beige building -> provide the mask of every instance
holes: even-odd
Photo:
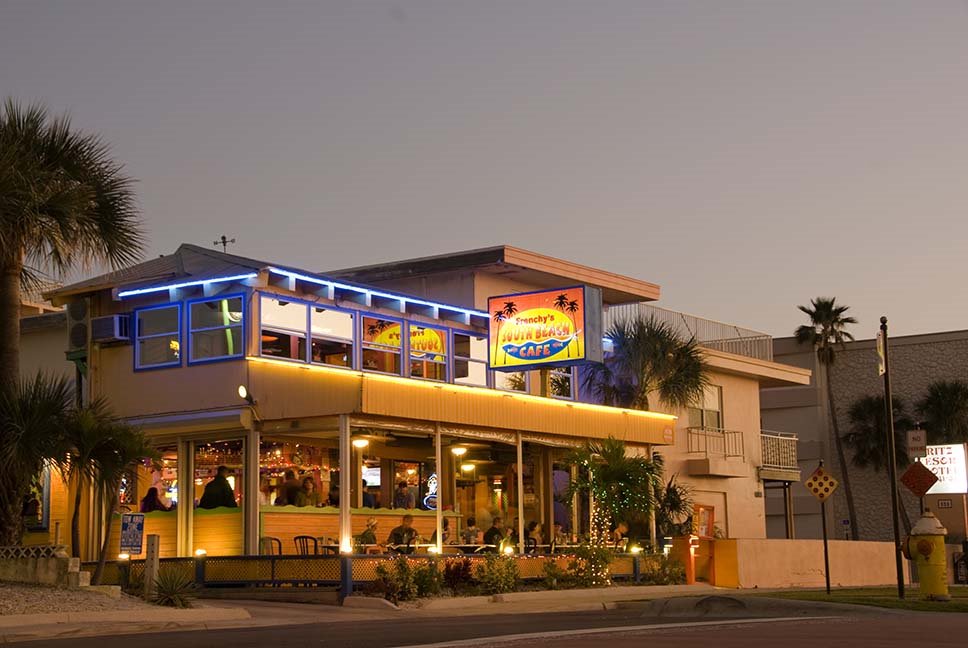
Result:
[[[826,468],[839,478],[841,473],[831,435],[825,385],[813,350],[797,344],[794,338],[779,338],[774,341],[774,356],[780,362],[810,370],[813,376],[809,385],[768,388],[761,393],[763,426],[795,432],[799,439],[799,462],[804,476],[814,470],[822,457]],[[892,393],[906,404],[908,416],[916,422],[915,403],[925,394],[928,385],[938,380],[968,380],[968,331],[890,337]],[[878,363],[874,339],[865,339],[846,344],[837,354],[831,373],[835,409],[842,435],[851,429],[847,410],[860,397],[883,395],[883,382],[877,371]],[[890,491],[886,473],[857,468],[851,464],[849,468],[857,514],[860,539],[888,541],[893,535],[890,513]],[[794,490],[796,536],[800,538],[819,538],[821,534],[819,507],[813,497],[799,484]],[[937,496],[927,496],[926,502],[942,519],[949,529],[949,543],[964,539],[964,513],[961,496],[945,497],[944,508],[937,508]],[[828,534],[843,539],[849,532],[845,494],[842,488],[834,497],[832,511],[828,518]],[[769,537],[783,537],[782,508],[779,500],[767,502]],[[917,520],[919,502],[902,486],[902,500],[910,520]]]
[[[87,336],[68,336],[58,356],[39,361],[63,364],[63,351],[81,367],[85,396],[108,398],[118,414],[143,427],[161,452],[161,464],[132,476],[121,495],[122,505],[134,511],[150,487],[158,491],[167,508],[146,513],[147,532],[162,536],[162,555],[189,555],[202,548],[211,555],[304,550],[296,536],[307,536],[324,551],[349,551],[370,516],[379,519],[380,542],[408,508],[422,537],[442,536],[445,520],[454,534],[474,516],[481,527],[499,515],[516,527],[534,521],[549,529],[557,522],[574,537],[587,527],[590,502],[575,500],[567,516],[555,509],[555,498],[577,468],[565,462],[569,450],[589,439],[617,437],[638,453],[662,452],[669,468],[692,486],[711,528],[734,538],[763,538],[766,532],[764,487],[797,479],[791,438],[760,433],[760,387],[808,384],[810,372],[746,351],[747,341],[704,339],[713,382],[704,402],[685,412],[640,412],[582,402],[577,370],[566,363],[546,371],[498,372],[488,366],[489,296],[581,286],[600,291],[608,319],[661,296],[658,285],[508,246],[324,273],[183,245],[173,254],[52,291],[53,303],[68,308],[62,331],[88,330]],[[217,475],[219,466],[228,468],[227,480]]]

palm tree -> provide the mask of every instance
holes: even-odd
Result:
[[[56,461],[66,483],[73,494],[73,506],[70,532],[72,556],[80,557],[80,519],[83,494],[90,491],[96,486],[102,457],[111,455],[113,438],[117,424],[108,410],[105,400],[97,400],[86,407],[72,411],[66,418],[64,431],[66,435],[66,450]]]
[[[968,384],[961,380],[940,380],[929,385],[926,394],[916,405],[916,409],[933,443],[968,443]]]
[[[564,309],[570,314],[575,335],[575,339],[577,350],[577,354],[580,358],[582,354],[581,343],[581,338],[579,335],[578,327],[575,316],[579,310],[579,306],[577,300],[570,300]]]
[[[858,530],[855,506],[842,439],[839,430],[830,375],[830,366],[834,363],[836,347],[843,348],[846,341],[851,341],[854,337],[845,329],[848,325],[857,323],[856,319],[845,314],[850,307],[836,304],[836,298],[820,297],[811,300],[811,307],[799,306],[797,308],[809,317],[809,324],[800,325],[795,332],[795,337],[798,343],[811,345],[816,351],[819,364],[823,372],[832,432],[846,498],[852,538],[858,540]]]
[[[693,405],[708,383],[707,370],[702,351],[695,339],[683,341],[670,326],[652,317],[637,316],[611,325],[604,335],[612,342],[612,349],[602,364],[590,365],[584,369],[583,387],[604,404],[633,409],[650,410],[650,398],[653,394],[668,407],[679,409]]]
[[[595,512],[592,517],[591,534],[591,544],[604,544],[607,540],[609,523],[628,522],[631,517],[638,515],[651,516],[655,508],[656,484],[661,486],[662,474],[661,465],[647,457],[628,455],[623,441],[611,437],[598,441],[589,441],[582,447],[574,451],[569,460],[580,467],[578,478],[570,484],[565,496],[568,500],[576,494],[589,494],[594,500]]]
[[[860,468],[871,468],[875,473],[887,468],[891,451],[887,443],[887,428],[885,422],[885,401],[882,395],[860,397],[848,409],[848,417],[851,426],[849,432],[843,436],[843,441],[853,452],[851,463]],[[892,397],[892,405],[894,424],[896,462],[899,467],[905,467],[910,461],[906,453],[905,432],[914,427],[913,421],[905,414],[906,407],[904,401],[897,397]],[[912,526],[906,508],[901,504],[900,509],[905,529],[909,531]],[[892,486],[897,489],[897,483]]]
[[[561,293],[555,297],[553,304],[555,308],[564,314],[570,303],[566,293]],[[567,357],[570,357],[570,343],[566,349],[567,353]],[[574,328],[574,323],[570,315],[568,320],[571,320]]]
[[[99,554],[98,564],[92,577],[92,581],[95,585],[100,583],[109,550],[110,533],[119,502],[118,495],[123,478],[134,471],[143,460],[158,458],[158,453],[148,442],[142,431],[138,428],[117,421],[104,429],[110,436],[109,440],[101,446],[101,450],[95,458],[96,475],[95,480],[95,493],[102,506],[104,514],[103,539]]]
[[[121,165],[111,159],[109,148],[99,136],[74,131],[67,116],[51,118],[44,106],[35,103],[24,108],[13,99],[6,99],[0,119],[0,391],[13,390],[19,380],[20,301],[22,287],[31,285],[45,270],[61,273],[80,265],[106,263],[114,267],[121,267],[137,260],[142,252],[144,241],[132,191],[132,179],[125,175]]]
[[[20,544],[24,529],[22,514],[23,502],[33,481],[41,474],[45,461],[61,454],[64,447],[64,418],[72,403],[74,387],[69,380],[38,374],[34,379],[22,381],[14,390],[0,393],[0,546]]]
[[[495,310],[493,314],[494,321],[497,322],[497,330],[495,336],[496,344],[493,362],[497,363],[497,358],[501,348],[500,343],[500,332],[502,323],[517,313],[517,307],[514,301],[506,301],[501,309]],[[507,358],[507,354],[505,350],[505,362]]]

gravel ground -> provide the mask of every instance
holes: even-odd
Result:
[[[97,592],[77,591],[44,586],[0,582],[0,615],[120,610],[134,610],[152,606],[138,599],[122,594],[119,600]]]

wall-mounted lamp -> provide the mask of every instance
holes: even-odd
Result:
[[[246,401],[250,405],[255,406],[255,400],[245,385],[239,385],[238,389],[238,393],[239,397]]]

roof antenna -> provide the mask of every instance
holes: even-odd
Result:
[[[229,239],[223,234],[219,239],[213,242],[213,245],[216,246],[221,245],[223,248],[223,253],[226,253],[228,244],[236,244],[236,238]]]

